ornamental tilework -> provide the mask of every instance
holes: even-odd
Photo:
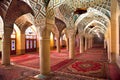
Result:
[[[29,0],[33,10],[34,10],[35,15],[35,19],[41,19],[45,18],[46,13],[44,4],[43,0]]]
[[[56,7],[62,4],[64,4],[62,3],[66,1],[64,0],[55,0],[54,3],[55,8]]]
[[[66,20],[68,20],[68,23],[65,22],[67,26],[71,26],[69,24],[69,20],[74,21],[70,18],[74,17],[74,14],[72,14],[76,9],[77,8],[86,8],[86,9],[90,7],[94,8],[98,10],[110,18],[110,7],[111,3],[109,2],[112,0],[50,0],[47,7],[46,6],[46,11],[45,9],[45,5],[44,0],[30,0],[30,2],[35,13],[35,18],[37,21],[37,22],[41,23],[40,22],[39,20],[44,19],[47,17],[48,19],[53,20],[55,19],[55,15],[53,14],[56,14],[54,10],[56,9],[54,8],[59,8],[60,12],[63,16],[65,19]],[[79,17],[78,15],[76,18],[77,21],[77,17]],[[92,20],[88,21],[89,22]],[[87,22],[86,24],[88,24]]]
[[[112,0],[54,0],[46,1],[50,3],[48,3],[47,11],[46,13],[44,0],[30,0],[30,2],[35,13],[35,18],[38,19],[42,19],[46,17],[53,20],[54,18],[54,9],[57,7],[62,6],[60,9],[61,12],[64,16],[65,17],[69,19],[70,16],[71,18],[71,14],[72,12],[70,11],[73,11],[77,8],[87,8],[92,7],[102,12],[109,17],[110,17],[110,4],[111,6],[110,1]],[[68,5],[63,5],[66,4]]]
[[[65,9],[71,9],[72,12],[73,7],[75,11],[76,8],[86,8],[86,9],[90,7],[92,7],[100,11],[110,18],[110,7],[111,3],[109,2],[112,0],[88,0],[90,1],[86,0],[67,0],[65,1],[67,5],[61,4],[63,5],[59,5],[61,6],[60,9],[61,13],[65,16],[64,17],[68,18],[71,17],[67,14],[67,15],[64,14],[68,13],[73,13]]]

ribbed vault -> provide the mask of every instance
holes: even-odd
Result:
[[[26,14],[18,18],[15,22],[15,23],[19,28],[20,30],[24,32],[29,26],[34,25],[34,17],[29,13],[27,14]]]
[[[17,15],[15,17],[11,22],[14,22],[16,18],[23,14],[28,13],[28,12],[33,14],[33,10],[35,14],[34,17],[34,18],[38,20],[38,23],[40,23],[41,19],[45,19],[45,17],[51,17],[51,19],[56,21],[54,10],[57,8],[59,8],[60,13],[61,13],[65,20],[63,20],[66,25],[66,27],[70,27],[73,26],[74,28],[74,25],[78,27],[77,29],[80,29],[77,31],[81,31],[85,32],[91,29],[89,26],[96,26],[100,27],[106,31],[107,27],[109,27],[111,14],[110,9],[111,4],[111,0],[1,0],[0,3],[0,14],[2,17],[6,17],[5,23],[6,21],[8,24],[11,18],[11,17],[8,16],[12,16]],[[78,8],[82,10],[79,11],[86,10],[88,11],[84,13],[79,12],[77,13],[74,12],[78,9]],[[7,14],[8,12],[11,13],[15,13],[14,15],[12,14]],[[46,8],[49,11],[47,12],[46,13]],[[14,6],[15,9],[14,10],[12,6]],[[61,29],[58,30],[62,30],[62,26]],[[91,22],[96,21],[93,23]],[[120,2],[120,0],[117,1]],[[18,4],[13,4],[16,3]],[[66,23],[65,21],[66,19]],[[22,5],[24,6],[21,6]],[[79,14],[80,13],[82,14]]]
[[[64,22],[59,19],[55,17],[55,24],[59,32],[61,33],[64,28],[66,28],[66,26]]]
[[[16,19],[21,16],[27,13],[32,13],[30,14],[34,15],[33,11],[31,7],[26,1],[27,0],[4,0],[0,1],[0,8],[3,12],[2,11],[3,15],[1,15],[4,21],[5,26],[14,27],[12,26]]]
[[[103,31],[101,32],[105,32],[108,26],[110,26],[110,20],[109,20],[111,16],[110,9],[111,4],[111,0],[88,0],[90,1],[86,0],[65,0],[67,1],[61,0],[61,4],[57,5],[57,8],[58,6],[61,13],[68,22],[67,24],[66,22],[68,28],[69,26],[68,27],[70,20],[72,23],[75,22],[75,26],[79,27],[76,29],[80,29],[78,31],[82,32],[82,31],[84,32],[89,31],[87,30],[95,31],[90,29],[92,28],[89,28],[89,26],[93,26],[94,25],[96,28],[96,26],[101,28],[99,29]],[[87,12],[82,14],[78,14],[82,12],[78,12],[77,14],[75,13],[74,13],[78,8],[82,10],[80,11],[85,10],[87,10]],[[92,24],[90,24],[91,22]],[[73,24],[72,26],[74,26]],[[86,31],[84,31],[85,29]],[[56,6],[56,3],[55,4]],[[93,22],[94,20],[94,23]]]

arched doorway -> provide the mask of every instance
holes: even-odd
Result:
[[[119,19],[118,23],[119,22],[118,26],[119,24],[119,32],[120,30],[120,14],[119,17],[118,21]],[[120,45],[120,31],[119,33],[119,47]],[[120,55],[120,46],[119,48],[119,57]]]
[[[1,57],[2,47],[2,37],[0,35],[0,55]]]
[[[66,35],[64,33],[60,38],[60,44],[62,48],[65,48],[66,46]]]
[[[36,32],[32,29],[34,28],[30,27],[26,29],[25,34],[26,38],[25,36],[25,51],[26,53],[31,52],[35,52],[37,48],[37,37]]]
[[[54,35],[51,31],[50,36],[50,49],[54,49],[54,44],[55,46],[54,42],[55,44]]]
[[[2,43],[3,45],[2,41],[3,33],[4,33],[3,28],[4,24],[3,23],[2,17],[0,15],[0,57],[2,54]]]
[[[16,33],[15,29],[14,29],[11,35],[11,55],[17,54],[16,53]]]

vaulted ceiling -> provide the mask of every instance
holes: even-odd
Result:
[[[83,31],[84,32],[89,32],[93,31],[93,33],[96,32],[105,34],[103,33],[105,32],[107,27],[109,26],[110,22],[111,13],[110,10],[111,4],[111,0],[63,0],[61,1],[62,3],[56,6],[59,8],[59,9],[61,13],[64,17],[66,20],[67,21],[74,21],[75,25],[78,29],[79,32]],[[97,28],[93,28],[93,29],[88,26],[93,26]],[[56,2],[55,4],[57,4]]]
[[[52,17],[51,19],[55,18],[55,17],[57,18],[53,20],[60,21],[55,23],[59,24],[59,22],[64,25],[65,22],[66,27],[71,27],[69,23],[71,23],[74,25],[71,25],[77,27],[78,31],[88,32],[89,33],[93,33],[97,31],[104,34],[104,33],[109,25],[110,23],[111,12],[110,10],[111,4],[111,0],[1,0],[0,3],[0,15],[5,16],[10,16],[10,14],[5,15],[10,6],[11,2],[21,2],[21,4],[16,4],[19,5],[19,6],[27,3],[27,5],[31,7],[34,13],[34,19],[38,21],[38,23],[41,23],[41,20],[47,17]],[[59,12],[54,11],[57,9],[59,9]],[[46,8],[49,11],[47,12],[46,13]],[[62,27],[60,28],[59,26],[60,31],[62,29]],[[120,0],[117,1],[120,3]],[[24,10],[22,7],[20,8]],[[61,21],[57,20],[60,19]],[[26,7],[25,11],[27,9]],[[21,14],[23,13],[22,11]],[[30,8],[29,9],[30,11]],[[62,21],[64,22],[61,22]],[[91,27],[92,26],[94,27]],[[91,32],[92,31],[94,32]]]

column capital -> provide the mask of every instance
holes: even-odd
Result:
[[[54,22],[49,20],[50,19],[43,19],[43,21],[42,19],[40,23],[39,20],[37,23],[37,19],[35,25],[36,25],[37,31],[40,37],[45,37],[45,38],[50,36],[50,32],[51,32],[54,25]]]
[[[68,37],[69,38],[75,36],[75,34],[76,32],[74,27],[68,27],[70,28],[66,28],[66,34]]]
[[[84,33],[81,32],[78,34],[79,38],[82,37],[84,37]]]
[[[38,36],[44,38],[49,38],[50,36],[50,30],[48,30],[48,28],[44,26],[40,26],[35,28],[37,28],[37,30]]]
[[[4,27],[4,34],[9,35],[11,35],[13,31],[13,27]]]
[[[57,38],[60,38],[60,35],[59,34],[55,34],[56,39]]]
[[[85,38],[89,38],[91,36],[89,34],[85,34],[84,36]]]
[[[39,19],[41,20],[35,19],[35,26],[38,27],[45,26],[46,21],[45,17],[44,19]]]
[[[56,39],[57,38],[60,36],[60,32],[55,24],[54,24],[52,29],[51,30],[55,35]]]

